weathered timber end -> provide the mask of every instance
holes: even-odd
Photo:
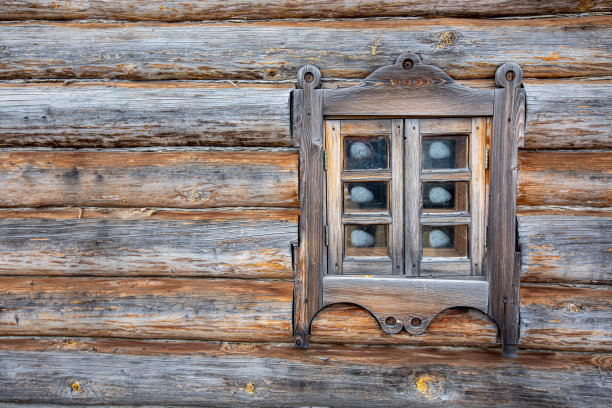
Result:
[[[612,383],[612,8],[608,1],[460,0],[454,2],[349,0],[344,2],[212,1],[87,1],[5,0],[0,17],[0,407],[236,407],[318,406],[341,407],[602,407],[611,405]],[[409,51],[414,72],[433,65],[441,71],[415,87],[426,94],[427,84],[443,83],[463,101],[453,117],[441,99],[427,105],[401,95],[382,111],[378,105],[385,92],[370,100],[362,81],[381,67],[406,70],[398,56]],[[344,139],[360,143],[357,154],[369,154],[364,139],[388,140],[387,168],[348,168]],[[425,168],[421,139],[446,142],[461,158],[453,171]],[[433,186],[445,189],[456,197],[447,208],[436,204]],[[360,207],[368,182],[384,199]],[[418,283],[391,288],[379,284],[408,275]],[[309,280],[304,270],[322,270],[322,265],[334,265],[320,280]],[[357,229],[356,243],[375,242],[370,258],[349,237]],[[522,81],[508,73],[509,61],[521,65]],[[482,277],[499,270],[506,279],[495,283]],[[500,182],[516,192],[516,199],[496,190]],[[366,270],[373,271],[369,286],[355,276]],[[328,166],[304,166],[303,154]],[[380,71],[365,86],[376,86],[386,74]],[[506,121],[495,121],[495,112],[508,108]],[[490,139],[497,131],[517,138]],[[449,291],[438,283],[461,281]],[[411,293],[396,303],[388,295]],[[492,199],[503,212],[488,211]],[[501,161],[510,172],[494,172]],[[460,295],[471,304],[453,304]]]

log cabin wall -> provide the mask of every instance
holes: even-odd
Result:
[[[0,406],[103,405],[158,406],[480,406],[606,406],[612,393],[612,136],[609,123],[612,116],[612,6],[607,1],[459,1],[437,4],[427,1],[282,2],[278,1],[90,1],[6,0],[2,2],[0,34]],[[298,155],[289,126],[289,96],[299,67],[309,62],[320,67],[327,87],[348,86],[408,50],[469,86],[492,87],[496,67],[509,60],[523,66],[527,98],[527,128],[524,147],[519,153],[518,229],[522,258],[520,351],[518,359],[502,359],[495,325],[475,310],[449,310],[438,316],[422,336],[384,334],[369,313],[349,305],[327,308],[313,322],[310,350],[293,349],[291,327],[293,276],[290,242],[297,238],[298,194]]]

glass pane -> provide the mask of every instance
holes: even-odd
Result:
[[[467,136],[455,136],[441,137],[438,136],[434,137],[424,137],[422,143],[423,169],[459,169],[468,167],[468,161]]]
[[[383,135],[378,137],[344,137],[344,144],[345,153],[344,164],[344,168],[349,170],[366,169],[388,169],[388,138]]]
[[[422,190],[423,211],[432,213],[439,212],[468,212],[468,182],[424,182]]]
[[[444,226],[433,226],[423,225],[422,231],[423,257],[467,257],[468,239],[468,225]]]
[[[349,182],[344,184],[344,209],[346,213],[365,211],[387,211],[388,207],[387,196],[387,182]]]
[[[345,226],[345,256],[350,257],[366,256],[369,257],[388,257],[389,253],[387,245],[387,241],[388,225],[382,224],[369,225],[349,224]]]

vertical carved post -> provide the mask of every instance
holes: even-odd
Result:
[[[302,90],[293,91],[293,117],[294,131],[298,141],[300,150],[299,193],[301,212],[299,222],[299,250],[294,291],[293,323],[295,348],[307,348],[310,324],[315,314],[322,306],[322,275],[326,268],[325,233],[324,225],[325,217],[325,192],[324,162],[323,101],[323,90],[317,89],[321,76],[320,71],[312,65],[306,65],[298,71],[298,80]]]
[[[519,335],[519,313],[520,301],[519,297],[520,275],[520,253],[516,253],[516,215],[517,163],[518,147],[522,140],[525,108],[525,92],[521,86],[523,75],[521,67],[513,63],[506,63],[496,71],[496,83],[501,89],[495,89],[493,133],[491,144],[490,202],[489,225],[489,242],[487,260],[487,273],[490,284],[489,303],[489,314],[499,325],[502,341],[502,352],[504,357],[517,357],[517,347]]]

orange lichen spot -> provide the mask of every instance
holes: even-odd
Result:
[[[446,48],[455,45],[456,40],[459,38],[458,34],[452,31],[446,31],[439,34],[438,34],[436,39],[438,43],[436,47],[436,49]]]
[[[252,382],[250,382],[246,384],[244,388],[247,393],[251,394],[255,394],[256,390],[255,384]]]
[[[79,392],[81,391],[81,387],[79,383],[80,382],[75,381],[73,383],[72,381],[71,387],[74,392]]]
[[[545,57],[538,57],[541,59],[550,62],[558,60],[561,58],[559,54],[558,53],[553,51],[549,56]]]

